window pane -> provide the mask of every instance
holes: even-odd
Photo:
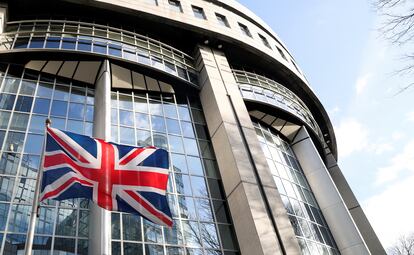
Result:
[[[29,112],[30,112],[32,106],[33,98],[31,97],[23,96],[19,96],[17,99],[15,109],[16,111]]]
[[[136,141],[137,139],[137,145],[140,146],[147,146],[152,144],[151,139],[151,133],[149,131],[141,130],[137,129],[136,135],[137,135]]]
[[[60,85],[56,85],[55,87],[54,94],[53,98],[59,100],[61,100],[68,101],[69,97],[69,87],[64,86]]]
[[[84,114],[84,105],[82,104],[74,103],[70,103],[69,106],[68,118],[83,120]]]
[[[0,107],[1,109],[10,110],[13,108],[14,103],[15,99],[15,95],[0,94]]]
[[[137,216],[138,215],[126,214],[122,214],[123,226],[123,239],[126,240],[136,241],[140,241],[142,240],[141,233],[141,217]]]
[[[0,200],[3,201],[10,201],[11,199],[14,182],[15,178],[7,177],[1,177],[0,175],[0,195],[1,193]]]
[[[166,120],[168,133],[173,134],[181,134],[180,125],[179,127],[179,122],[177,120],[169,119],[167,118]]]
[[[26,233],[28,228],[30,213],[31,206],[29,205],[13,205],[11,210],[9,222],[8,227],[8,231],[20,233]]]
[[[170,150],[173,152],[184,153],[184,149],[182,139],[181,137],[173,136],[169,135],[169,140]]]
[[[37,98],[35,102],[35,103],[33,111],[35,113],[43,114],[47,115],[49,113],[50,101],[49,99]]]
[[[134,116],[132,111],[119,110],[119,120],[121,125],[124,125],[133,127],[134,125]]]
[[[28,122],[29,122],[29,116],[28,114],[14,113],[11,121],[10,128],[10,129],[24,132],[26,130]]]
[[[26,153],[37,154],[41,154],[43,145],[44,136],[42,135],[28,134],[25,146],[25,148],[24,152]]]
[[[76,228],[76,224],[77,210],[69,209],[65,209],[59,208],[57,221],[56,228],[56,233],[57,235],[70,236],[74,236],[75,234]]]
[[[61,101],[53,101],[51,111],[51,115],[58,116],[66,116],[67,108],[67,102]]]
[[[165,133],[166,131],[165,127],[164,118],[156,116],[151,116],[152,128],[154,131],[161,132]]]
[[[147,114],[140,113],[136,113],[135,115],[136,125],[137,128],[149,129],[149,119]]]
[[[135,243],[124,243],[124,255],[141,255],[143,254],[142,245],[143,244]],[[151,253],[146,253],[149,254],[153,254]]]
[[[20,160],[20,158],[19,154],[13,153],[9,153],[6,152],[2,153],[0,161],[0,173],[2,174],[6,174],[15,175],[17,172],[18,164]]]
[[[74,254],[75,250],[75,239],[69,238],[55,238],[54,248],[54,252],[55,252],[58,254]]]
[[[53,89],[53,84],[44,83],[40,82],[37,91],[37,96],[40,97],[50,98],[52,97]]]
[[[200,158],[188,156],[187,159],[188,167],[190,171],[191,174],[199,175],[203,175],[203,171],[201,162]]]
[[[6,129],[8,125],[10,118],[10,112],[0,111],[0,129]]]
[[[8,135],[4,149],[4,150],[17,152],[21,152],[23,148],[21,147],[23,147],[24,135],[25,137],[24,133],[13,132],[9,132]]]
[[[33,96],[36,88],[36,82],[34,81],[30,81],[22,80],[22,83],[20,89],[20,94],[28,95]]]
[[[172,153],[171,156],[172,166],[174,171],[177,172],[188,172],[187,167],[186,160],[184,155],[176,154]]]
[[[127,144],[134,145],[135,143],[135,136],[134,129],[132,128],[120,127],[120,143],[123,144]]]
[[[188,122],[186,122],[182,121],[181,124],[183,132],[183,135],[186,137],[195,138],[194,131],[192,123]]]

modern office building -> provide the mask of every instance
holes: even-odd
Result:
[[[2,0],[0,7],[0,254],[23,254],[27,237],[31,206],[37,174],[40,166],[45,120],[49,116],[54,127],[129,145],[153,145],[168,149],[171,161],[168,197],[174,220],[174,228],[161,228],[136,215],[106,211],[85,200],[47,201],[41,204],[35,230],[33,254],[107,254],[136,255],[184,254],[191,255],[357,254],[386,254],[337,164],[337,147],[333,127],[325,110],[289,51],[270,27],[254,14],[234,0],[68,0],[64,1]]]

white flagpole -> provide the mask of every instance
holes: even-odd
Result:
[[[28,234],[25,246],[25,255],[31,255],[32,253],[33,243],[34,239],[35,229],[36,218],[40,216],[38,214],[40,209],[39,206],[39,201],[40,189],[41,181],[43,170],[44,158],[44,154],[46,146],[47,131],[46,129],[50,126],[51,122],[51,121],[48,117],[45,122],[45,133],[43,146],[42,151],[41,162],[37,177],[36,182],[33,201],[32,206],[31,214],[30,218]]]

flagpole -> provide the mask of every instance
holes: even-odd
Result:
[[[39,217],[38,213],[40,209],[39,206],[39,201],[40,189],[42,174],[43,172],[44,156],[46,145],[47,132],[47,128],[51,125],[51,121],[48,117],[45,121],[45,128],[44,141],[42,151],[41,162],[37,177],[36,182],[32,207],[30,218],[28,234],[25,246],[25,255],[31,255],[32,253],[33,244],[35,231],[36,218]]]

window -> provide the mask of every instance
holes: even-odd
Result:
[[[287,59],[284,53],[280,48],[276,46],[276,48],[281,56],[287,61]]]
[[[264,45],[270,49],[271,49],[271,47],[266,37],[265,37],[260,34],[258,34]]]
[[[252,36],[247,26],[240,23],[239,22],[239,26],[243,34],[247,36],[252,37]]]
[[[229,22],[228,24],[227,18],[223,15],[216,13],[216,16],[219,24],[226,27],[230,27]]]
[[[174,11],[178,12],[182,12],[182,10],[181,6],[180,1],[174,0],[168,0],[169,5],[171,10]]]
[[[206,17],[203,9],[201,8],[196,6],[192,6],[192,9],[195,17],[201,19],[206,19]]]

